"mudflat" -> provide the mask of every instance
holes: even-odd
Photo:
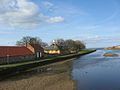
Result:
[[[63,61],[65,62],[61,62],[54,64],[43,67],[41,67],[45,69],[45,72],[41,73],[31,72],[33,73],[27,73],[15,76],[10,78],[3,81],[0,81],[0,90],[75,90],[75,80],[74,82],[71,78],[70,72],[71,70],[69,61]],[[39,69],[36,71],[40,71]]]

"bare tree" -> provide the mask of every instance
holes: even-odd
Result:
[[[68,39],[69,40],[60,39],[56,39],[55,41],[54,39],[54,44],[55,44],[62,50],[69,52],[78,52],[82,49],[85,49],[85,45],[82,41],[78,40],[74,41],[76,40]]]
[[[27,43],[32,44],[39,44],[44,47],[47,46],[48,46],[48,44],[44,42],[42,42],[42,40],[38,37],[24,36],[26,37],[24,37],[19,41],[16,42],[16,45],[21,46],[23,46],[27,44]]]

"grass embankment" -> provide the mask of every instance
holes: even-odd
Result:
[[[97,51],[95,50],[90,50],[86,49],[88,50],[82,50],[78,53],[66,55],[54,57],[49,59],[38,60],[36,61],[32,61],[21,63],[14,64],[0,65],[0,75],[2,75],[10,73],[12,74],[24,71],[30,68],[33,68],[38,66],[42,66],[48,64],[57,62],[72,58],[78,57],[82,55],[88,54]],[[18,72],[15,72],[16,71]]]
[[[49,61],[57,59],[65,59],[63,58],[67,59],[65,58],[69,57],[67,58],[75,56],[79,56],[91,53],[96,51],[97,50],[92,50],[88,49],[86,50],[82,50],[78,53],[66,55],[54,57],[49,59],[45,59],[41,60],[33,61],[26,62],[14,64],[0,65],[0,69],[5,68],[17,67],[18,66],[31,64],[38,63],[46,61]]]

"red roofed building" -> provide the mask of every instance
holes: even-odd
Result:
[[[41,46],[40,44],[27,44],[26,47],[31,51],[34,53],[36,58],[40,58],[44,56],[44,50]]]
[[[44,49],[38,44],[30,44],[32,45],[28,44],[25,46],[0,46],[0,64],[7,63],[12,63],[26,61],[37,59],[39,59],[43,57],[44,55]]]

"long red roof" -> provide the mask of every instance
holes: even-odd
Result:
[[[31,51],[27,48],[23,46],[22,47],[20,46],[0,46],[0,57],[14,56],[22,56],[29,55],[33,55],[32,51]]]

